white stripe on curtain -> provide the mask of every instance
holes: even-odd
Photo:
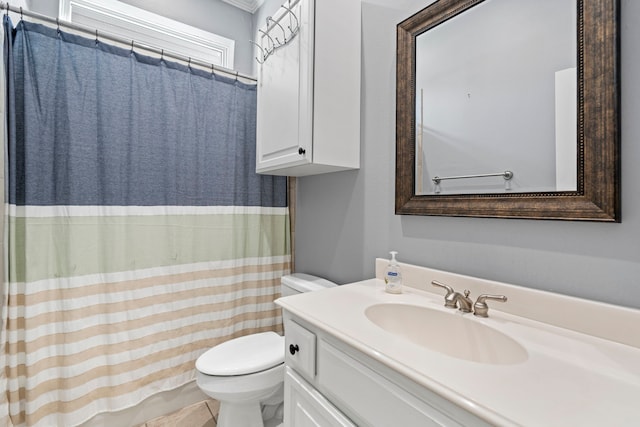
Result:
[[[29,206],[21,205],[17,206],[12,204],[8,206],[8,214],[13,217],[54,217],[61,216],[70,217],[93,216],[127,216],[164,215],[205,215],[218,214],[222,215],[245,214],[280,215],[288,215],[288,207],[242,206],[90,206]]]

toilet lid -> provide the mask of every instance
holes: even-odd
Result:
[[[220,344],[210,349],[199,357],[196,362],[196,369],[203,374],[219,376],[229,376],[250,374],[271,368],[284,362],[284,337],[272,332],[263,332],[233,339]]]

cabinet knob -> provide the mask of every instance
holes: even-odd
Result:
[[[306,152],[306,150],[301,147],[299,147],[298,152],[299,155],[304,155]]]
[[[299,347],[296,343],[295,347],[293,344],[290,344],[289,349],[289,351],[291,355],[295,355],[295,353],[299,351]]]

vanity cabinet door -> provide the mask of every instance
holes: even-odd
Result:
[[[413,427],[490,427],[487,423],[424,389],[415,394],[393,380],[394,374],[383,368],[377,369],[364,363],[365,358],[358,357],[360,361],[322,339],[318,342],[318,369],[316,387],[334,404],[361,426],[382,427],[392,426]]]
[[[285,376],[285,386],[284,427],[357,427],[330,403],[316,390],[290,368],[287,366]]]

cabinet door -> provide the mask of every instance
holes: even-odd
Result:
[[[316,390],[308,383],[298,375],[291,368],[287,367],[285,375],[285,402],[284,427],[357,427],[353,423],[332,405]]]
[[[257,172],[266,172],[275,168],[303,165],[312,162],[313,99],[314,17],[314,0],[302,0],[293,8],[300,21],[300,29],[297,35],[285,45],[275,50],[259,68],[258,84],[257,139],[256,166]]]
[[[317,357],[318,361],[317,386],[323,390],[325,396],[339,408],[349,413],[357,424],[365,426],[440,427],[488,427],[488,424],[426,389],[419,390],[417,394],[410,392],[397,382],[383,375],[384,369],[375,369],[363,363],[361,357],[353,357],[321,338],[318,343]]]

